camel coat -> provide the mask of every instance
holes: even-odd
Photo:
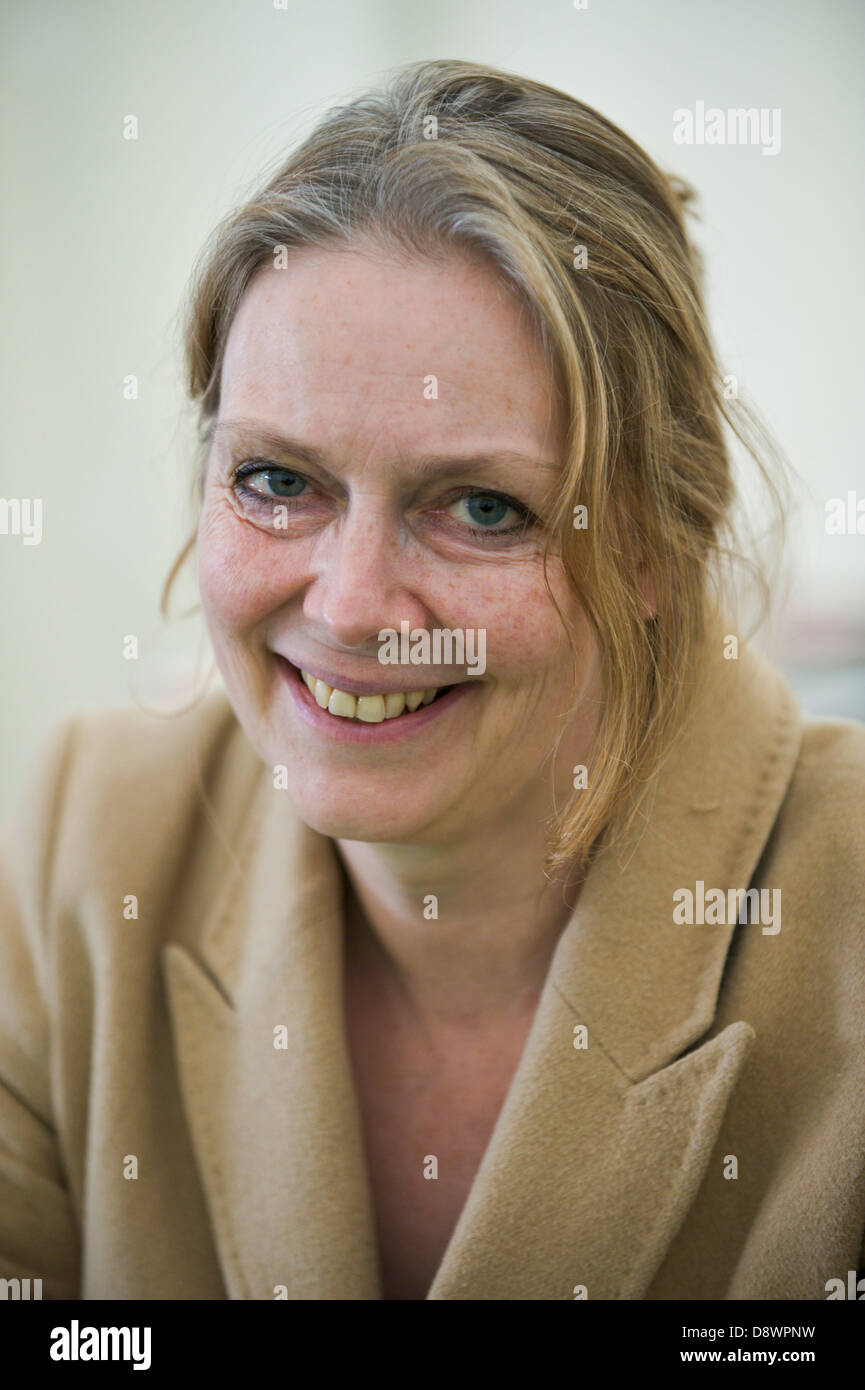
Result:
[[[45,1298],[377,1300],[381,1292],[367,1172],[341,1012],[341,875],[332,842],[298,821],[218,690],[174,720],[130,710],[68,718],[48,741],[7,845],[0,900],[0,1278],[42,1278]],[[706,694],[659,774],[646,812],[616,851],[594,863],[571,921],[560,937],[526,1046],[488,1148],[427,1297],[464,1300],[825,1299],[827,1282],[862,1267],[865,1214],[865,728],[849,721],[805,721],[783,676],[746,648],[737,661],[717,661]],[[757,887],[781,891],[780,927],[673,921],[676,891]]]

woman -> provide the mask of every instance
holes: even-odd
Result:
[[[722,428],[732,423],[762,466],[757,428],[726,394],[703,317],[696,255],[683,226],[688,192],[599,114],[547,86],[472,64],[438,61],[403,69],[388,87],[331,113],[263,189],[220,228],[195,278],[186,333],[189,386],[202,418],[201,506],[195,546],[202,603],[225,687],[168,722],[130,711],[68,720],[35,775],[11,857],[3,932],[1,1274],[42,1279],[46,1297],[200,1299],[819,1299],[861,1264],[865,1226],[862,950],[864,730],[837,720],[806,724],[783,677],[741,641],[720,581],[734,497]]]

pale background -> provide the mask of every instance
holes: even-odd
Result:
[[[74,708],[175,699],[201,646],[201,625],[193,618],[166,629],[157,611],[165,574],[190,527],[191,426],[182,406],[178,313],[194,259],[217,218],[255,188],[264,167],[304,135],[324,109],[359,93],[401,62],[440,57],[478,60],[548,82],[595,106],[633,136],[662,165],[696,183],[703,217],[696,236],[708,259],[708,309],[724,362],[759,408],[801,477],[790,596],[768,642],[812,712],[865,719],[865,536],[827,536],[823,525],[826,499],[865,491],[861,415],[863,267],[862,80],[865,7],[857,0],[658,0],[592,0],[580,11],[568,0],[332,0],[275,8],[271,0],[7,0],[0,11],[2,360],[0,364],[0,497],[42,497],[45,533],[39,546],[0,534],[0,715],[0,814],[9,811],[35,750],[52,722]],[[782,108],[782,146],[774,158],[748,146],[676,146],[671,113],[700,100],[708,106]],[[127,633],[139,637],[139,662],[122,658]],[[123,400],[123,378],[138,376],[139,400]],[[122,139],[122,119],[135,114],[140,139]]]

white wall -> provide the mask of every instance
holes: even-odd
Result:
[[[49,723],[71,708],[167,698],[198,649],[200,623],[166,631],[157,611],[162,580],[189,527],[190,424],[183,419],[178,312],[194,259],[217,218],[255,186],[263,166],[302,137],[325,108],[362,90],[395,64],[431,57],[465,57],[508,68],[564,88],[612,117],[661,163],[695,182],[704,220],[698,238],[709,258],[709,309],[724,362],[759,406],[804,480],[804,513],[794,548],[795,583],[780,659],[813,654],[813,633],[823,634],[829,661],[865,654],[865,537],[825,535],[825,499],[865,487],[860,412],[863,205],[861,169],[863,8],[857,1],[743,0],[590,1],[583,11],[568,3],[473,0],[330,0],[327,5],[218,0],[75,3],[15,1],[0,10],[0,87],[2,91],[0,264],[4,326],[0,367],[0,497],[43,498],[45,528],[39,546],[0,534],[0,762],[0,814],[14,802],[21,777]],[[749,146],[675,146],[672,112],[700,100],[708,106],[782,108],[782,151],[772,158]],[[122,139],[122,122],[131,113],[139,119],[139,140]],[[125,635],[140,639],[139,662],[122,659]],[[138,376],[139,399],[123,400],[126,375]]]

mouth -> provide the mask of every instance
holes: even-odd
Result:
[[[471,687],[470,682],[423,688],[417,687],[403,691],[377,691],[362,688],[354,693],[331,685],[315,674],[294,666],[287,658],[275,654],[277,664],[290,689],[299,710],[313,726],[356,741],[391,739],[423,728],[468,694]]]
[[[453,689],[452,685],[400,692],[387,692],[356,695],[332,686],[308,672],[294,667],[298,677],[306,686],[320,708],[337,718],[348,719],[370,724],[378,724],[390,719],[404,718],[444,697]]]

